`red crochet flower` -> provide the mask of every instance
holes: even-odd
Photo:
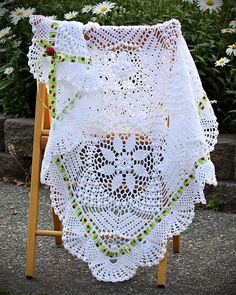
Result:
[[[49,47],[47,50],[47,55],[49,56],[53,56],[55,53],[55,49],[53,47]]]

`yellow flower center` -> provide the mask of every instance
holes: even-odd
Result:
[[[101,7],[100,11],[101,9],[101,12],[105,12],[109,9],[106,7]]]
[[[236,49],[236,44],[233,44],[232,47],[232,49]]]
[[[210,6],[214,5],[215,1],[213,0],[206,0],[206,4]]]
[[[18,11],[17,13],[16,11],[16,16],[20,16],[24,14],[24,12],[22,11]]]
[[[224,64],[225,62],[222,58],[219,62],[220,64]]]

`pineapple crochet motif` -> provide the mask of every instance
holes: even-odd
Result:
[[[181,26],[178,20],[172,19],[163,23],[150,26],[101,26],[97,23],[88,23],[60,21],[51,20],[43,16],[31,15],[30,20],[34,34],[28,55],[30,71],[38,81],[46,84],[49,95],[49,106],[52,117],[52,125],[42,164],[41,175],[41,182],[50,186],[51,204],[63,225],[63,237],[64,246],[70,253],[87,262],[92,273],[98,280],[113,282],[128,280],[134,276],[138,267],[156,265],[163,258],[167,239],[184,231],[193,220],[195,203],[206,203],[203,191],[205,183],[216,185],[215,169],[210,157],[217,141],[218,125],[213,109],[204,90],[196,67],[181,31]]]

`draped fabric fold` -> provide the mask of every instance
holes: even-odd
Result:
[[[196,67],[182,34],[179,21],[174,19],[152,26],[101,26],[96,23],[83,24],[79,22],[54,21],[41,16],[30,16],[34,36],[28,53],[30,70],[38,81],[46,83],[49,94],[52,125],[42,164],[41,175],[41,182],[49,185],[51,202],[63,225],[63,240],[65,248],[75,256],[86,261],[93,274],[98,280],[115,282],[126,280],[134,276],[138,267],[158,264],[163,257],[166,250],[165,245],[168,238],[179,234],[187,228],[194,216],[194,203],[206,203],[203,191],[205,183],[216,185],[215,169],[209,155],[217,142],[218,124],[208,97],[204,90]]]

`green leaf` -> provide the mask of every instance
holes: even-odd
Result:
[[[4,90],[5,89],[13,83],[13,80],[0,80],[0,90]]]

